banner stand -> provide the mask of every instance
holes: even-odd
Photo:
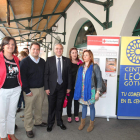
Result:
[[[107,87],[107,92],[102,95],[102,97],[100,97],[98,101],[95,102],[95,106],[96,112],[95,116],[98,117],[108,118],[107,119],[108,122],[109,120],[109,118],[116,118],[116,100],[117,82],[118,64],[119,49],[120,41],[120,37],[118,36],[96,36],[90,35],[88,36],[87,37],[87,49],[92,51],[94,56],[94,63],[98,64],[100,68],[102,73],[102,77]],[[88,107],[87,114],[90,115],[90,110]]]
[[[118,119],[140,119],[140,79],[140,37],[136,37],[132,36],[134,37],[122,37],[121,40],[121,50],[120,69],[120,74],[119,85],[118,104],[118,109],[117,113]]]

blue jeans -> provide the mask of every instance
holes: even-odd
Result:
[[[90,107],[90,117],[91,121],[94,121],[95,115],[95,109],[94,104],[89,105]],[[85,119],[87,114],[87,105],[84,105],[83,103],[82,114],[82,119]]]

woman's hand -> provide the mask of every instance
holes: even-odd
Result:
[[[69,89],[67,89],[67,93],[70,93],[71,90]]]
[[[95,95],[95,100],[98,100],[99,98],[99,92],[97,91]]]

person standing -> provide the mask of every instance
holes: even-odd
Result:
[[[23,48],[23,51],[27,53],[29,56],[29,49],[27,48]]]
[[[62,44],[57,44],[54,46],[54,50],[55,56],[49,57],[47,59],[45,67],[45,74],[44,78],[45,88],[46,93],[48,96],[49,109],[48,114],[48,125],[47,130],[48,132],[52,131],[52,128],[55,121],[55,116],[56,114],[57,121],[57,125],[63,130],[67,129],[66,128],[66,127],[63,123],[62,116],[62,112],[64,99],[66,95],[66,93],[70,93],[71,85],[71,66],[70,59],[67,58],[62,56],[63,52],[63,48]]]
[[[20,112],[22,104],[23,101],[23,106],[25,109],[25,100],[24,102],[23,90],[20,95],[19,102],[18,100],[18,104],[17,108],[18,106],[17,112]],[[19,60],[20,61],[21,61],[29,55],[25,52],[23,51],[21,51],[18,56]]]
[[[80,64],[82,64],[82,62],[78,57],[78,53],[77,48],[71,48],[69,52],[69,57],[71,62],[71,66],[72,82],[72,88],[69,96],[67,96],[68,101],[67,106],[67,114],[68,118],[67,120],[70,124],[72,121],[71,112],[72,102],[74,94],[75,83],[76,77],[77,72]],[[79,122],[79,116],[78,118],[79,112],[79,102],[76,100],[74,100],[74,111],[75,121],[78,122]]]
[[[24,51],[21,51],[18,55],[19,61],[21,61],[29,55]]]
[[[42,122],[42,110],[43,102],[45,94],[44,87],[44,75],[45,61],[41,58],[39,56],[40,50],[40,46],[37,42],[33,42],[30,47],[30,52],[29,56],[24,59],[20,62],[21,73],[21,77],[23,84],[23,88],[25,104],[24,117],[24,125],[26,132],[26,133],[29,138],[33,138],[34,136],[34,134],[32,130],[33,129],[33,125],[36,126],[46,127],[47,125],[47,124]],[[34,124],[33,121],[33,109],[34,111]]]
[[[20,74],[19,60],[18,59],[15,55],[13,55],[16,51],[17,48],[15,39],[11,37],[4,37],[1,44],[0,51],[0,136],[2,139],[3,140],[7,140],[7,133],[12,139],[13,140],[17,140],[17,139],[14,134],[15,128],[15,117],[16,113],[17,105],[19,98],[21,90],[22,84]]]
[[[79,103],[81,103],[83,107],[82,110],[82,114],[81,123],[78,129],[81,130],[83,129],[85,125],[85,121],[87,113],[87,106],[91,107],[90,108],[90,124],[87,130],[87,132],[89,132],[93,130],[94,125],[95,113],[95,109],[94,104],[96,99],[97,100],[99,98],[100,90],[102,86],[102,78],[100,69],[98,65],[96,64],[94,64],[93,55],[93,53],[89,50],[84,50],[82,58],[84,61],[83,65],[79,67],[77,75],[77,79],[75,87],[74,98],[74,99],[79,101]],[[97,83],[97,88],[95,85],[94,76],[96,77]]]

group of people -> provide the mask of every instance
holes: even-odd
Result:
[[[56,115],[57,124],[62,130],[66,130],[66,127],[63,122],[62,117],[63,105],[66,94],[68,100],[67,109],[67,113],[68,117],[67,120],[70,124],[72,121],[72,115],[71,110],[73,97],[74,99],[74,113],[75,121],[78,122],[79,120],[79,103],[83,105],[82,112],[81,123],[78,129],[81,130],[85,127],[85,120],[87,112],[87,106],[91,107],[90,108],[90,124],[86,132],[92,131],[94,126],[95,112],[94,103],[99,97],[100,91],[102,84],[102,80],[101,73],[100,69],[98,65],[94,64],[93,55],[90,50],[85,50],[82,57],[83,63],[78,57],[78,52],[76,48],[71,48],[69,52],[69,58],[62,56],[63,52],[63,45],[59,43],[54,45],[54,51],[55,55],[47,58],[47,61],[39,57],[40,50],[40,46],[37,42],[33,42],[30,47],[30,51],[29,55],[22,59],[19,65],[19,60],[14,54],[17,49],[16,42],[14,38],[10,37],[5,37],[2,41],[0,51],[0,111],[0,136],[2,140],[8,140],[7,135],[11,135],[10,136],[12,140],[17,140],[14,134],[15,126],[15,118],[17,106],[19,99],[19,97],[22,90],[25,102],[24,119],[24,125],[26,133],[29,138],[34,138],[33,126],[40,127],[47,127],[47,131],[51,133],[55,120]],[[46,123],[42,121],[42,110],[43,102],[45,95],[45,91],[48,97],[48,122]],[[97,82],[97,86],[96,88],[94,78],[96,77]]]

